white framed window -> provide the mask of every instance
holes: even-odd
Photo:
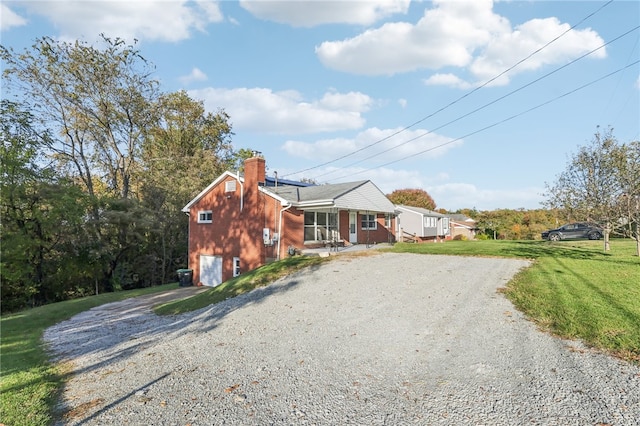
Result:
[[[213,211],[209,210],[198,211],[198,223],[212,223],[212,212]]]
[[[233,257],[233,277],[235,277],[239,276],[241,272],[240,267],[240,258],[238,257]]]
[[[363,230],[376,230],[377,228],[377,224],[376,215],[374,214],[362,214],[361,217],[361,226]]]
[[[229,180],[225,182],[225,192],[235,192],[236,190],[236,181],[234,180]]]
[[[392,215],[390,214],[385,214],[385,228],[390,229],[391,227]]]
[[[337,213],[308,211],[305,211],[304,216],[304,241],[324,241],[333,239],[337,232],[337,225],[338,217]]]

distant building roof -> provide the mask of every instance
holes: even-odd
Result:
[[[401,209],[415,212],[420,214],[427,215],[433,217],[449,217],[449,216],[430,210],[418,207],[413,206],[401,205],[396,205],[397,208]]]
[[[447,214],[448,217],[455,221],[460,222],[472,222],[474,223],[477,222],[473,219],[463,214]]]

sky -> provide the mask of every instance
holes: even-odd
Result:
[[[269,174],[285,179],[312,179],[321,184],[370,180],[385,194],[397,189],[420,188],[430,193],[438,208],[454,211],[465,208],[481,210],[542,208],[546,189],[567,166],[572,154],[592,141],[596,132],[611,128],[619,143],[640,139],[640,2],[634,0],[596,1],[463,1],[357,0],[213,1],[143,0],[131,1],[3,0],[0,5],[1,45],[20,51],[30,47],[37,38],[47,36],[66,41],[81,40],[98,45],[99,33],[136,43],[143,56],[155,65],[155,76],[164,92],[186,90],[192,98],[202,101],[209,112],[226,111],[233,127],[233,148],[260,151],[266,160]]]

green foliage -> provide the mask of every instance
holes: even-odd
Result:
[[[223,111],[207,113],[202,102],[194,101],[184,92],[160,94],[158,82],[152,78],[152,67],[134,46],[103,36],[99,48],[80,41],[69,43],[45,37],[38,39],[31,49],[18,53],[0,46],[0,55],[5,65],[3,90],[24,100],[20,105],[3,101],[3,149],[2,226],[3,238],[2,275],[3,309],[9,310],[96,293],[161,284],[173,279],[176,269],[186,266],[188,219],[181,209],[194,196],[224,170],[236,167],[249,150],[232,151],[230,117]]]
[[[491,239],[496,239],[519,240],[523,239],[532,240],[540,240],[542,231],[556,227],[560,224],[565,223],[566,219],[559,211],[539,209],[531,210],[517,209],[519,210],[505,209],[490,211],[475,212],[476,225],[480,231],[480,235],[485,235]]]
[[[435,210],[436,205],[431,196],[425,191],[421,189],[401,189],[395,190],[390,194],[387,194],[387,198],[394,204],[411,206],[423,208],[429,210]]]

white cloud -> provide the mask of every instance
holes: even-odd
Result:
[[[357,154],[345,158],[344,162],[351,164],[359,163],[373,165],[419,155],[421,159],[434,158],[440,157],[453,148],[462,145],[462,141],[454,141],[447,137],[431,133],[423,129],[409,130],[402,132],[400,128],[394,129],[386,129],[370,128],[359,133],[353,139],[341,138],[325,139],[312,142],[306,142],[290,140],[283,144],[282,149],[290,156],[317,161],[329,161],[359,151]]]
[[[184,85],[188,85],[194,82],[205,81],[208,79],[207,75],[198,68],[196,67],[194,68],[193,68],[190,74],[185,76],[179,77],[179,81]]]
[[[387,23],[376,29],[369,30],[353,38],[340,41],[326,41],[316,48],[317,55],[325,66],[342,71],[365,75],[392,74],[411,71],[424,68],[437,69],[447,66],[463,67],[471,63],[473,50],[489,42],[493,34],[509,30],[508,21],[492,12],[492,1],[478,0],[471,2],[448,1],[434,1],[435,8],[425,10],[424,15],[417,24],[402,22]]]
[[[453,87],[461,89],[468,89],[472,87],[472,85],[455,75],[450,73],[442,74],[438,73],[431,76],[423,81],[425,85],[440,86],[444,86]]]
[[[23,18],[14,12],[5,4],[0,4],[0,31],[5,31],[15,27],[26,25],[27,20]]]
[[[526,188],[515,190],[481,189],[474,184],[466,183],[449,183],[439,184],[435,184],[428,184],[425,189],[437,203],[437,207],[453,211],[464,208],[475,208],[479,210],[494,210],[502,208],[517,209],[517,208],[534,209],[541,207],[542,196],[540,195],[543,191],[542,188]]]
[[[358,1],[334,1],[329,4],[324,1],[305,1],[241,0],[239,5],[256,17],[262,19],[290,25],[296,27],[311,27],[324,24],[342,23],[347,24],[369,25],[385,17],[398,13],[406,13],[411,0],[380,0]]]
[[[522,59],[529,54],[534,52],[570,28],[569,24],[559,22],[557,18],[549,18],[545,19],[534,19],[526,22],[507,33],[501,34],[490,41],[480,56],[476,58],[470,67],[470,71],[480,80],[485,81],[499,74]],[[536,70],[546,65],[564,63],[599,47],[604,44],[603,39],[594,31],[590,29],[583,30],[572,30],[521,64],[507,75],[511,76],[526,71]],[[606,52],[604,48],[590,55],[595,58],[606,58]],[[493,82],[493,84],[505,84],[509,81],[507,76],[500,81]]]
[[[239,88],[235,89],[205,88],[207,89],[189,91],[190,96],[203,100],[207,109],[213,111],[222,108],[230,115],[233,126],[237,129],[275,134],[303,134],[357,129],[363,126],[365,121],[361,113],[368,110],[374,101],[368,96],[357,92],[342,94],[334,92],[326,94],[319,100],[307,100],[298,92],[293,90],[277,92],[264,88]]]
[[[352,38],[339,41],[325,41],[315,48],[319,59],[326,67],[349,73],[365,75],[388,75],[425,69],[438,70],[447,67],[457,67],[471,74],[477,82],[467,82],[453,74],[435,74],[424,81],[430,85],[443,85],[466,89],[487,81],[504,71],[570,28],[569,24],[561,23],[557,18],[533,19],[513,28],[507,19],[493,12],[492,0],[457,1],[435,0],[431,8],[426,8],[422,18],[416,24],[405,22],[388,22],[378,28],[368,30]],[[534,70],[546,65],[565,63],[603,44],[601,37],[591,29],[571,31],[504,76],[491,83],[493,85],[503,85],[509,83],[509,78],[517,73]],[[592,56],[601,59],[606,56],[605,50],[601,49]]]
[[[216,1],[203,1],[191,2],[184,0],[164,1],[160,0],[114,1],[103,0],[89,1],[47,1],[27,2],[23,4],[31,13],[46,16],[60,31],[60,39],[81,39],[94,40],[101,32],[110,37],[118,37],[130,43],[135,39],[148,40],[156,40],[174,42],[189,38],[193,30],[204,32],[209,23],[222,21],[223,17]]]

